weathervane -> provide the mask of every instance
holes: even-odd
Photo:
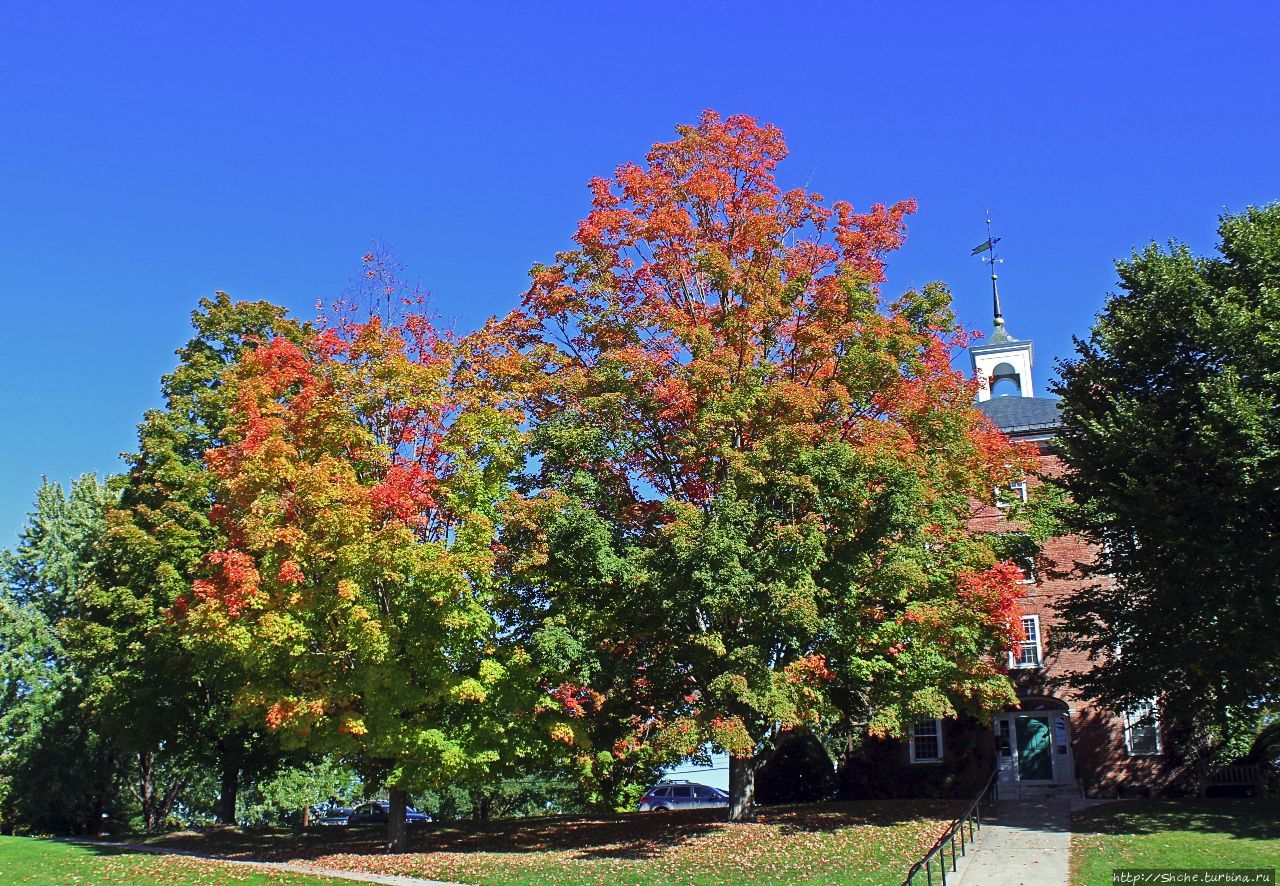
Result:
[[[988,234],[987,240],[981,244],[973,248],[970,255],[977,256],[986,251],[987,255],[982,256],[982,261],[991,265],[991,273],[993,300],[994,326],[998,332],[1005,325],[998,292],[998,276],[996,272],[996,264],[1003,263],[1003,259],[996,256],[995,247],[1001,238],[992,237],[990,213],[988,208],[986,215],[986,222]]]

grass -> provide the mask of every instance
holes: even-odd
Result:
[[[153,839],[154,844],[223,855],[297,861],[320,867],[414,876],[490,886],[609,884],[752,884],[856,884],[860,886],[897,886],[911,863],[924,853],[960,810],[957,802],[941,800],[846,803],[762,808],[758,824],[729,824],[722,809],[591,817],[567,816],[458,824],[434,824],[413,828],[409,853],[389,854],[381,849],[381,828],[318,828],[304,833],[243,829],[183,832]]]
[[[1280,802],[1264,800],[1177,800],[1129,801],[1089,808],[1074,814],[1071,847],[1072,886],[1110,886],[1112,868],[1275,868],[1280,861]]]
[[[254,886],[318,886],[344,882],[333,879],[271,871],[258,871],[248,867],[175,856],[162,856],[34,838],[0,836],[0,883],[36,886],[64,886],[70,884],[129,886],[209,886],[227,883],[242,883]]]

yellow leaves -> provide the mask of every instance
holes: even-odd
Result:
[[[483,659],[479,666],[479,678],[482,684],[486,686],[493,686],[506,675],[506,670],[498,661],[491,659]]]
[[[356,600],[359,595],[359,588],[355,583],[349,579],[342,579],[337,582],[336,591],[339,598],[346,601]]]
[[[738,717],[720,717],[712,720],[710,727],[710,735],[712,742],[732,756],[741,758],[754,756],[756,743],[750,735],[743,720]]]
[[[355,717],[349,715],[343,718],[342,724],[339,728],[339,732],[355,736],[362,736],[368,734],[368,729],[363,718]]]
[[[717,657],[724,657],[727,653],[727,648],[722,637],[719,633],[703,633],[691,635],[689,639],[692,644],[708,650]]]
[[[488,697],[488,691],[480,682],[472,678],[468,678],[463,680],[451,690],[452,697],[461,702],[479,703],[485,701]]]
[[[574,731],[568,724],[562,723],[556,723],[550,727],[548,734],[552,740],[572,747],[576,742]]]
[[[875,738],[883,738],[902,734],[903,730],[902,721],[896,708],[884,708],[875,712],[869,722],[866,731],[869,736]]]

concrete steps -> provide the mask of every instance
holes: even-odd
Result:
[[[1027,784],[1020,782],[1008,784],[1000,784],[1000,800],[1011,799],[1042,800],[1060,800],[1081,799],[1083,795],[1080,786],[1074,783],[1052,784]]]

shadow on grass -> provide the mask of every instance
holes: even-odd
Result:
[[[146,854],[127,847],[115,847],[98,844],[92,844],[81,842],[87,839],[99,839],[101,838],[78,837],[55,837],[48,838],[52,842],[58,843],[73,847],[77,850],[96,856],[111,857]],[[47,839],[45,838],[31,838],[35,839]]]
[[[753,827],[727,823],[725,810],[691,810],[665,813],[637,813],[596,816],[553,816],[480,822],[435,823],[411,827],[409,853],[513,853],[566,852],[583,859],[648,859],[731,827]],[[148,840],[149,845],[216,855],[229,859],[302,860],[331,855],[386,855],[383,826],[352,826],[286,831],[258,828],[223,828],[183,831]],[[959,813],[962,804],[956,801],[905,800],[762,807],[758,810],[758,825],[775,827],[780,837],[810,833],[829,833],[852,827],[892,827],[924,818],[947,819]]]
[[[1233,837],[1263,840],[1280,840],[1280,800],[1224,799],[1186,799],[1123,801],[1075,812],[1071,823],[1076,834],[1128,835],[1142,835],[1172,832],[1191,832],[1225,834]]]

